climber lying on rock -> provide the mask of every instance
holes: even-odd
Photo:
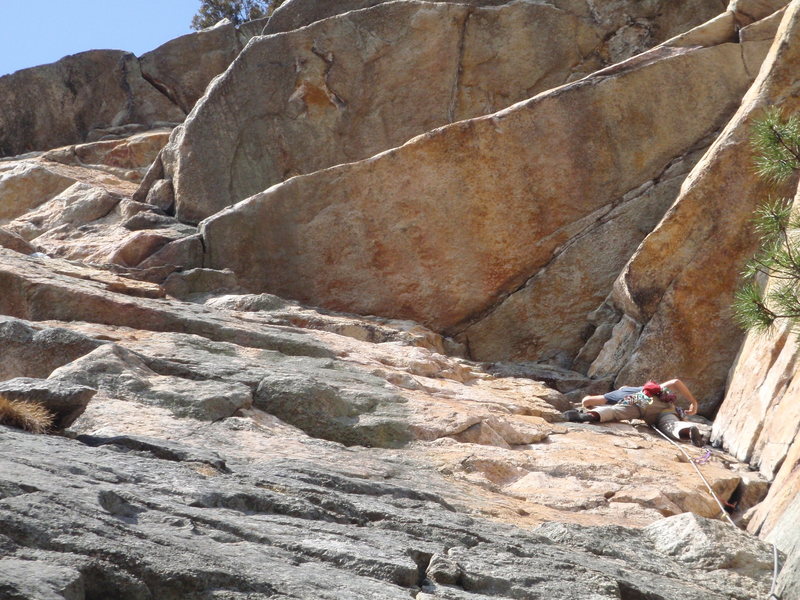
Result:
[[[690,406],[684,413],[690,415],[696,414],[698,407],[697,401],[687,387],[677,378],[660,384],[650,381],[641,387],[624,387],[600,396],[588,396],[583,399],[582,403],[586,411],[569,410],[564,413],[565,420],[576,422],[604,422],[634,419],[642,419],[649,425],[654,426],[664,433],[676,439],[691,440],[695,446],[704,446],[702,435],[696,426],[682,421],[675,406],[676,392],[689,401]]]

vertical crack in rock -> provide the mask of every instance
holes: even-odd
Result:
[[[135,102],[132,88],[130,84],[129,77],[128,60],[131,59],[135,60],[138,67],[138,59],[132,54],[126,54],[121,57],[119,62],[122,75],[120,80],[120,84],[126,96],[126,101],[125,109],[126,113],[125,120],[127,122],[133,120],[135,113]],[[112,125],[119,125],[115,121]]]
[[[751,79],[755,79],[758,73],[752,73],[749,67],[748,62],[745,55],[745,44],[740,42],[739,47],[741,59],[744,69],[746,73]]]
[[[465,50],[466,34],[468,23],[473,13],[472,7],[468,7],[460,27],[459,39],[456,65],[454,78],[448,110],[448,122],[452,123],[456,120],[455,117],[461,80],[463,69],[463,61]]]
[[[314,40],[310,50],[315,55],[323,61],[326,66],[323,75],[323,82],[324,80],[326,94],[331,101],[337,108],[342,109],[347,108],[347,102],[342,98],[331,88],[329,79],[330,77],[330,73],[334,63],[334,56],[332,52],[328,52],[326,53],[318,49],[316,40]]]
[[[417,550],[410,549],[408,552],[410,556],[417,566],[417,571],[418,575],[416,585],[421,588],[425,583],[427,579],[427,572],[433,557],[433,553]]]
[[[181,105],[174,91],[169,88],[166,84],[141,70],[141,63],[140,67],[142,78],[172,103],[178,107],[183,112],[187,114],[191,111],[191,107],[186,107]]]

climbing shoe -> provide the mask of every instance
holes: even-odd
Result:
[[[690,439],[693,445],[697,447],[703,447],[705,444],[703,436],[697,427],[691,427],[689,430]]]
[[[577,410],[572,409],[564,412],[563,415],[564,419],[571,422],[583,422],[581,423],[597,422],[599,419],[594,415],[590,413],[583,413]]]

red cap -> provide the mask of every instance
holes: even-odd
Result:
[[[643,387],[643,393],[649,397],[657,396],[661,394],[662,390],[661,386],[657,383],[653,381],[648,381]]]

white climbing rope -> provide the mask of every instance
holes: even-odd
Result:
[[[707,487],[712,496],[720,507],[721,513],[733,527],[737,527],[728,514],[719,498],[707,480],[703,475],[696,463],[688,454],[683,447],[669,437],[652,424],[650,427],[661,435],[665,439],[680,450],[697,472]],[[771,589],[767,600],[782,600],[775,592],[775,588],[779,572],[779,564],[778,551],[776,545],[772,543],[773,551],[774,565]]]
[[[722,514],[727,520],[731,526],[736,527],[735,523],[732,520],[725,509],[721,501],[713,489],[696,464],[685,450],[675,441],[670,438],[656,427],[651,424],[651,428],[657,432],[665,439],[680,450],[694,468],[707,487],[710,493],[718,505]]]
[[[773,549],[774,565],[772,583],[769,595],[767,600],[781,600],[779,596],[775,592],[775,588],[779,572],[779,560],[777,546],[773,543],[772,545]]]

